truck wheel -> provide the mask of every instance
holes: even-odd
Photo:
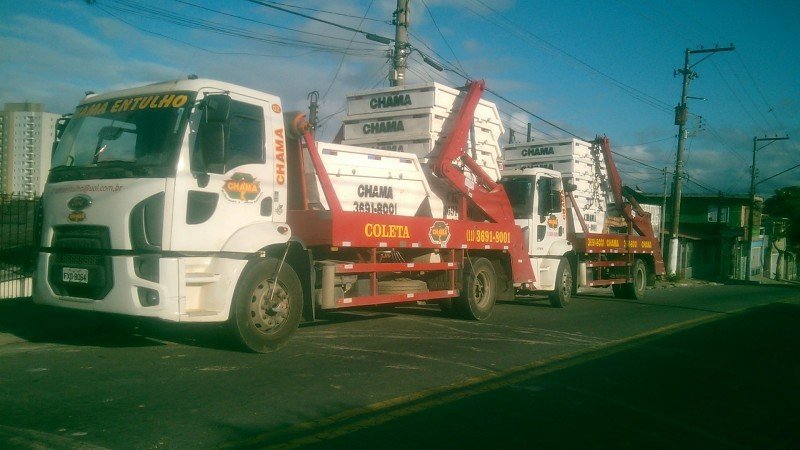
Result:
[[[571,300],[573,292],[573,277],[571,267],[568,258],[561,258],[559,264],[556,276],[555,290],[549,295],[550,302],[553,307],[562,308],[566,306]]]
[[[453,308],[461,317],[473,320],[484,320],[490,316],[496,301],[497,286],[496,275],[494,268],[490,261],[482,257],[474,259],[468,259],[464,271],[463,285],[459,297],[453,300]]]
[[[647,271],[646,266],[641,259],[636,259],[633,264],[632,275],[633,279],[631,283],[626,283],[620,286],[619,291],[614,291],[615,296],[621,298],[639,300],[643,298],[647,280]]]
[[[292,267],[284,262],[279,273],[276,273],[281,262],[271,258],[259,262],[248,270],[237,287],[231,313],[230,326],[234,339],[247,350],[260,353],[270,352],[279,348],[297,328],[302,314],[302,290],[300,281]]]

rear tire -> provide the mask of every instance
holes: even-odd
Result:
[[[643,299],[647,281],[647,269],[645,263],[640,259],[635,259],[632,269],[632,282],[619,285],[613,285],[612,287],[620,286],[618,290],[614,290],[615,296],[619,298],[638,300]]]
[[[496,301],[497,287],[497,280],[494,268],[488,259],[482,257],[474,259],[467,259],[463,279],[463,285],[458,298],[453,299],[453,308],[460,317],[473,320],[485,320],[490,316]]]
[[[555,290],[549,295],[550,302],[553,307],[562,308],[566,306],[571,300],[574,289],[573,275],[570,263],[567,258],[560,258],[556,276]]]
[[[246,350],[259,353],[271,352],[280,348],[297,328],[302,315],[302,290],[300,281],[292,267],[284,262],[279,273],[277,273],[280,261],[270,258],[258,262],[247,270],[237,288],[234,297],[229,325],[232,336]]]

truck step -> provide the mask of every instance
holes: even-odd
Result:
[[[199,317],[214,316],[219,314],[219,311],[201,310],[187,310],[186,315],[190,317]]]
[[[336,273],[342,274],[351,273],[384,272],[396,272],[409,271],[407,272],[446,270],[454,270],[458,268],[458,264],[453,262],[423,263],[402,263],[344,263],[336,265]]]
[[[214,283],[219,281],[221,277],[220,274],[214,273],[208,273],[192,272],[185,274],[186,278],[186,284],[190,286],[196,286]]]
[[[593,280],[587,282],[587,286],[595,287],[598,286],[608,286],[616,284],[622,284],[627,283],[630,281],[623,278],[619,278],[617,279],[611,279]]]
[[[587,267],[624,267],[631,265],[626,261],[589,261],[585,263]]]
[[[448,298],[456,297],[460,294],[458,290],[440,290],[436,291],[399,294],[389,294],[347,298],[341,298],[336,300],[335,308],[344,308],[360,306],[367,306],[394,303],[401,303],[432,300],[444,300]]]

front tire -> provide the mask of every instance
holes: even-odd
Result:
[[[275,259],[270,258],[258,262],[247,270],[237,287],[231,312],[230,327],[234,339],[247,350],[259,353],[270,352],[279,349],[297,328],[302,315],[302,290],[300,281],[292,267]]]
[[[467,259],[464,271],[463,284],[459,297],[453,300],[453,309],[463,318],[474,320],[485,320],[490,316],[496,301],[497,287],[497,280],[494,268],[488,259],[482,257],[474,259]]]
[[[574,286],[572,271],[570,263],[567,258],[561,258],[559,264],[556,276],[555,290],[549,295],[550,302],[553,307],[562,308],[566,306],[570,301],[572,297]]]

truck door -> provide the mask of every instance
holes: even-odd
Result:
[[[538,175],[536,179],[535,195],[533,201],[533,229],[531,234],[530,253],[534,255],[547,255],[554,242],[564,239],[565,227],[562,211],[563,206],[559,186],[559,179],[544,175]]]
[[[205,92],[198,96],[198,105],[191,119],[191,133],[188,140],[188,151],[183,152],[176,179],[172,222],[171,249],[178,251],[220,251],[236,232],[250,225],[274,220],[285,221],[285,211],[278,211],[276,199],[278,195],[273,174],[274,152],[270,151],[273,133],[267,114],[271,114],[270,102],[234,93]]]

